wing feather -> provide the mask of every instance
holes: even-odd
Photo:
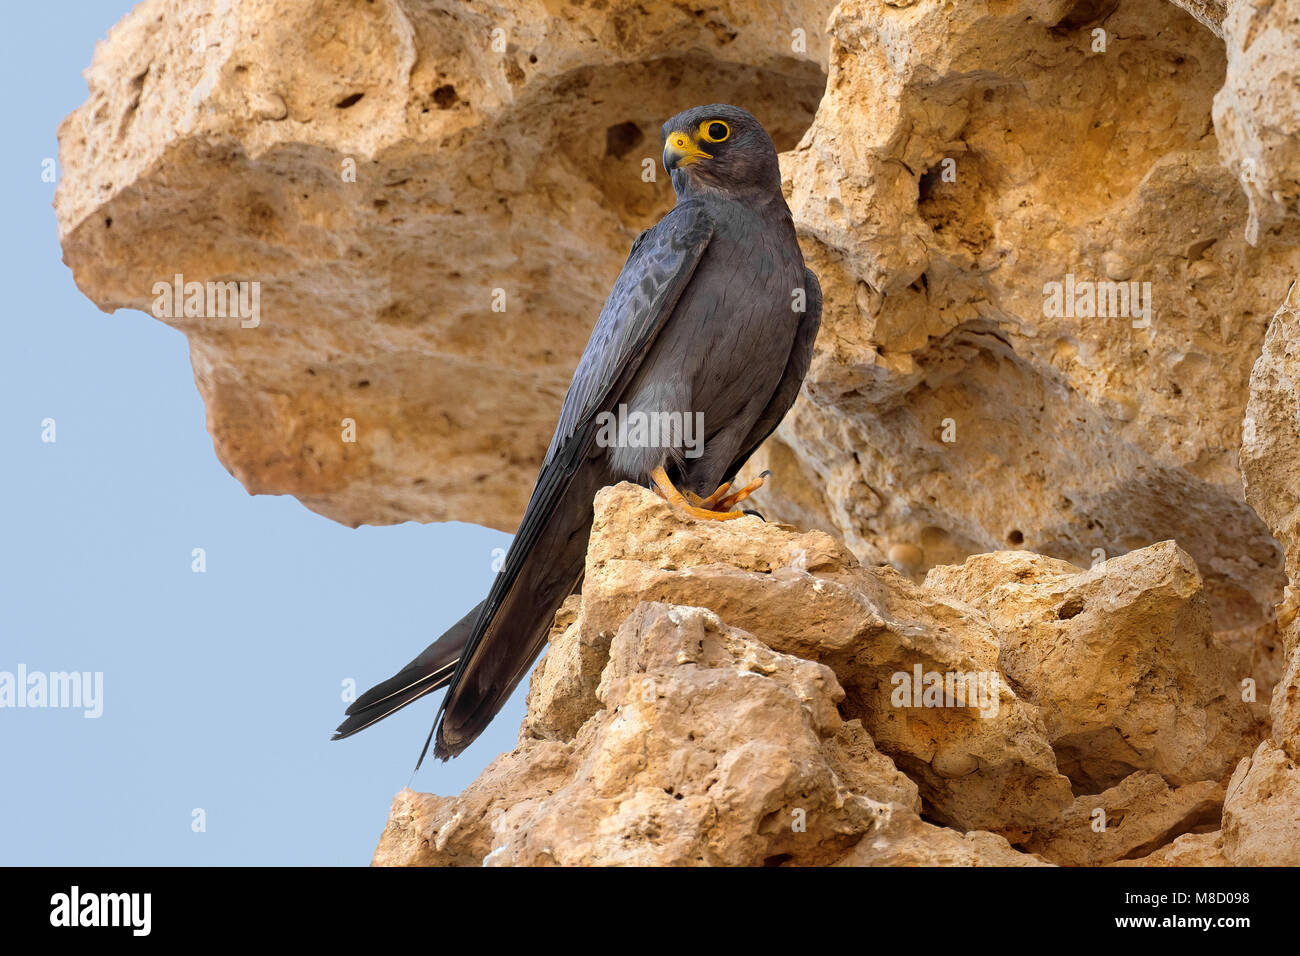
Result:
[[[805,268],[805,307],[783,376],[766,408],[752,429],[738,456],[724,476],[724,481],[732,481],[746,462],[779,425],[797,398],[811,362],[815,340],[820,327],[822,304],[821,288],[816,274]]]
[[[573,436],[580,424],[608,405],[611,393],[629,380],[678,301],[713,233],[713,222],[700,203],[682,202],[653,227],[639,235],[602,310],[576,370],[545,460],[549,464],[564,443]]]

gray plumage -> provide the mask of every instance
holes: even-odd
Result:
[[[682,112],[664,124],[665,157],[679,201],[672,211],[635,241],[580,360],[520,527],[486,600],[398,674],[359,698],[334,736],[345,737],[443,685],[450,684],[434,727],[435,754],[444,759],[464,751],[497,713],[542,649],[556,608],[580,583],[592,517],[592,498],[600,488],[624,479],[644,483],[655,468],[664,467],[676,488],[705,497],[733,477],[789,410],[806,374],[820,321],[821,297],[816,275],[805,268],[788,208],[782,195],[776,151],[766,132],[750,114],[733,106],[711,105]],[[690,458],[685,447],[607,447],[599,438],[602,413],[703,413],[703,454]]]

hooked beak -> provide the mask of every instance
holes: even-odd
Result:
[[[665,169],[670,173],[680,166],[683,167],[695,164],[702,159],[713,158],[712,155],[699,148],[696,142],[684,132],[677,131],[670,134],[667,138],[663,154],[663,161]]]

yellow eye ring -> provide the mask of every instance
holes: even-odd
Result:
[[[715,143],[725,141],[730,135],[730,128],[724,121],[714,119],[701,123],[699,129],[700,138],[708,142]]]

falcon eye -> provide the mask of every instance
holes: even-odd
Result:
[[[729,127],[725,122],[716,120],[701,124],[701,134],[704,139],[710,142],[721,142],[727,139],[731,133]]]

